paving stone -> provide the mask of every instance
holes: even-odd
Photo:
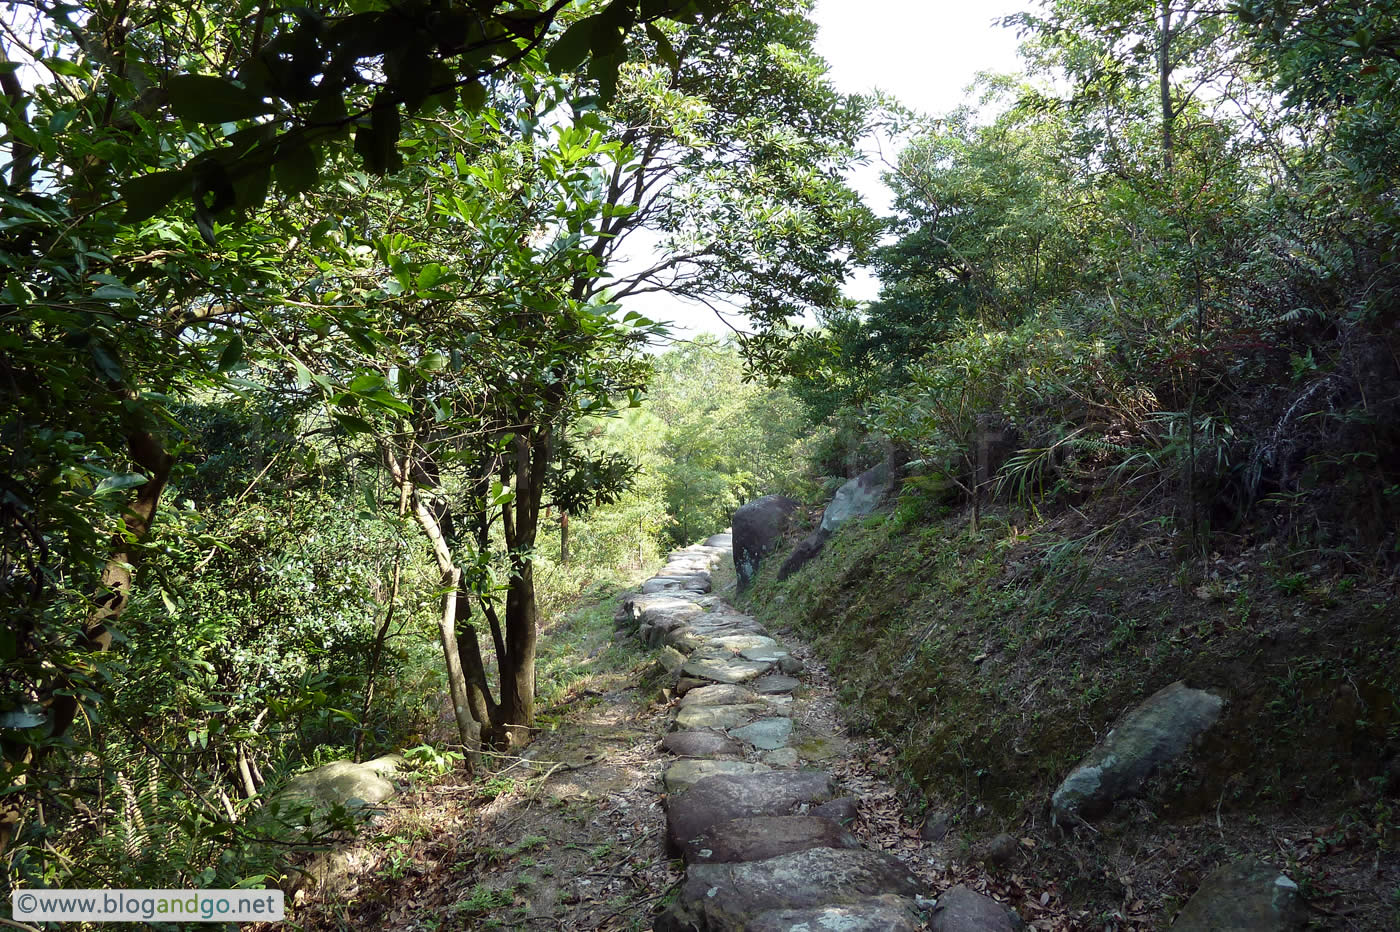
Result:
[[[762,704],[753,704],[716,706],[695,705],[679,709],[674,721],[677,730],[687,731],[705,728],[724,729],[739,727],[769,712],[769,707]]]
[[[663,772],[663,783],[667,792],[675,793],[686,789],[705,777],[741,775],[770,772],[771,768],[764,764],[730,760],[718,760],[686,759],[671,765]]]
[[[805,815],[763,816],[737,819],[718,824],[686,844],[682,855],[688,863],[725,863],[760,860],[810,848],[860,848],[860,843],[855,836],[830,819]]]
[[[778,649],[778,642],[772,638],[764,635],[747,634],[729,635],[718,636],[711,639],[711,644],[724,648],[732,652],[740,652],[765,649],[772,650]]]
[[[789,815],[799,813],[804,806],[820,804],[835,797],[835,787],[829,774],[811,770],[789,770],[738,776],[716,776],[699,781],[683,793],[669,797],[666,802],[668,821],[668,843],[672,853],[679,853],[685,841],[695,837],[716,824],[738,818],[768,815]]]
[[[701,705],[719,705],[748,704],[756,702],[758,698],[754,692],[742,686],[734,684],[715,684],[690,690],[681,700],[681,707]]]
[[[790,676],[779,674],[770,674],[753,681],[752,688],[760,694],[769,694],[788,693],[798,688],[802,685],[800,681]]]
[[[930,922],[931,932],[1017,932],[1025,926],[1018,916],[1004,905],[989,897],[974,891],[963,885],[958,885],[946,891],[939,897]]]
[[[815,909],[847,904],[884,894],[911,897],[922,889],[920,882],[901,861],[887,853],[858,849],[812,848],[758,861],[718,864],[697,862],[689,867],[672,915],[675,919],[699,929],[742,929],[748,921],[770,911],[789,909]],[[682,924],[671,928],[687,928]]]
[[[711,680],[715,682],[735,684],[747,682],[755,679],[772,668],[772,664],[740,660],[692,659],[683,667],[683,672],[692,677]]]
[[[773,910],[762,913],[744,925],[744,932],[918,932],[925,927],[913,900],[893,895],[856,899],[848,904],[793,910]]]
[[[859,802],[855,797],[845,796],[812,807],[809,811],[810,815],[828,818],[844,826],[851,826],[858,817]]]
[[[737,741],[718,731],[705,729],[671,732],[662,739],[663,748],[672,753],[682,757],[706,757],[737,756],[743,753],[743,746]]]
[[[775,768],[789,768],[796,767],[799,762],[799,756],[795,749],[788,747],[768,751],[762,755],[763,762]]]
[[[760,719],[748,725],[730,730],[730,736],[748,743],[761,750],[773,750],[786,746],[792,733],[793,724],[790,718],[775,718]]]

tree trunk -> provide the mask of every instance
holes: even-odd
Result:
[[[460,661],[459,647],[456,629],[456,619],[461,572],[459,568],[453,566],[449,573],[444,575],[443,605],[439,620],[440,638],[445,660],[452,703],[460,740],[468,754],[474,754],[480,748],[480,728],[474,720],[469,704],[467,685]]]
[[[561,565],[566,566],[569,564],[569,516],[567,511],[560,511],[560,559]]]
[[[1160,29],[1158,66],[1162,124],[1163,164],[1165,172],[1171,174],[1174,164],[1174,113],[1172,104],[1170,80],[1173,68],[1170,56],[1173,33],[1171,20],[1172,16],[1170,0],[1160,0]]]

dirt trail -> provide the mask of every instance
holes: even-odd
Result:
[[[596,625],[573,633],[579,662],[595,671],[544,715],[547,729],[518,757],[495,757],[470,781],[459,773],[420,782],[390,805],[382,822],[340,855],[346,870],[338,889],[298,898],[293,923],[299,928],[419,930],[480,929],[652,930],[682,893],[683,865],[668,854],[665,771],[678,760],[661,746],[680,705],[674,670],[668,673],[657,660],[658,652],[637,642],[632,629]],[[790,631],[771,632],[798,665],[802,685],[784,708],[800,741],[795,767],[818,767],[833,776],[842,793],[860,800],[849,828],[864,848],[900,857],[930,897],[959,883],[1008,901],[1039,928],[1065,928],[1074,925],[1057,907],[1058,889],[1021,875],[992,877],[977,867],[955,864],[957,840],[923,841],[883,771],[893,750],[850,735],[839,716],[832,675]],[[729,564],[715,568],[714,582],[723,590],[733,571]],[[773,752],[749,748],[735,758],[756,763]],[[719,592],[706,598],[721,613],[734,613]]]

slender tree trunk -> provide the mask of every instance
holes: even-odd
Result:
[[[1174,110],[1172,105],[1170,80],[1173,68],[1170,55],[1173,36],[1171,0],[1160,0],[1160,29],[1158,66],[1162,124],[1163,164],[1165,172],[1169,174],[1174,170]]]
[[[445,660],[452,703],[460,740],[470,755],[480,748],[480,727],[474,720],[469,704],[467,685],[461,666],[456,621],[459,588],[461,581],[461,570],[454,566],[444,577],[443,604],[439,619],[440,638]]]
[[[569,516],[567,511],[560,511],[560,541],[561,565],[566,566],[569,564]]]

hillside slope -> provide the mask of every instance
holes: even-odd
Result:
[[[1159,522],[1123,517],[1101,502],[1102,514],[1069,509],[1043,522],[984,512],[980,532],[971,532],[967,515],[907,495],[892,509],[842,527],[819,557],[784,582],[775,579],[782,552],[767,560],[745,603],[758,618],[794,623],[831,665],[853,718],[901,750],[895,762],[910,807],[948,818],[967,843],[1007,830],[1024,840],[1008,871],[1027,859],[1070,879],[1066,893],[1111,922],[1135,915],[1153,915],[1151,927],[1164,927],[1211,867],[1250,853],[1284,868],[1304,890],[1318,925],[1340,928],[1396,928],[1400,913],[1400,649],[1396,638],[1394,578],[1356,575],[1342,557],[1328,559],[1242,538],[1218,538],[1203,585],[1178,565],[1175,543]],[[1225,713],[1192,753],[1155,775],[1142,798],[1121,804],[1088,829],[1069,836],[1049,825],[1048,800],[1058,783],[1125,711],[1154,691],[1179,679],[1226,697]],[[799,520],[789,533],[788,548],[807,530]]]

